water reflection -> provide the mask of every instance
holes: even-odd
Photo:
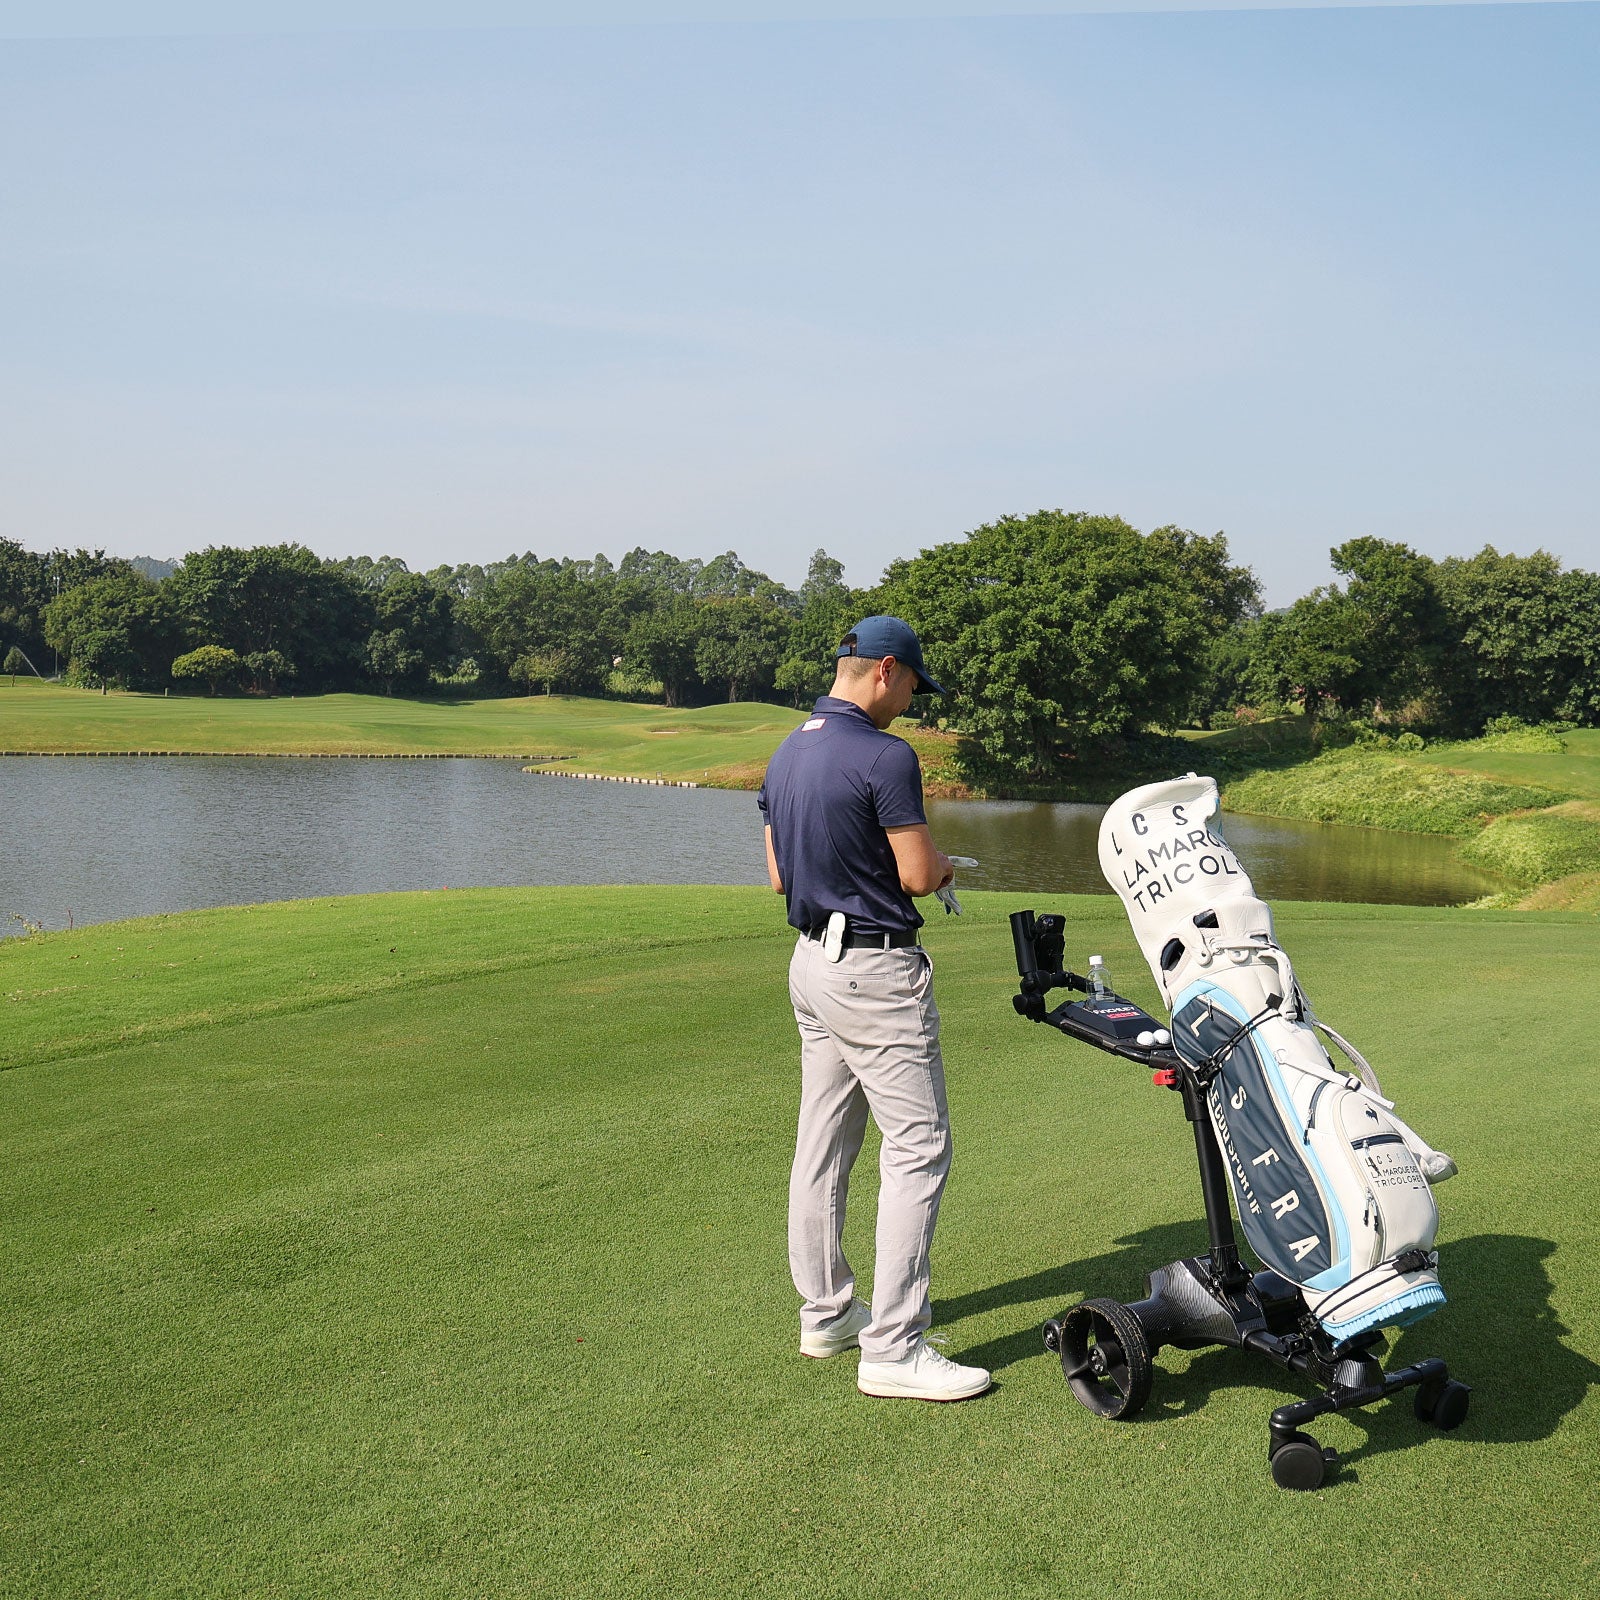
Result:
[[[1438,837],[1224,813],[1219,826],[1264,898],[1410,904],[1453,904],[1476,898],[1502,887],[1497,879],[1458,860],[1450,840]],[[975,857],[981,865],[960,875],[971,887],[1098,893],[1107,889],[1098,867],[1097,836],[1103,805],[938,801],[928,804],[930,824],[943,849]]]
[[[17,913],[52,927],[221,904],[445,886],[603,883],[764,884],[759,818],[751,794],[593,783],[522,773],[515,762],[484,760],[394,761],[214,758],[166,759],[0,758],[0,924]],[[1224,829],[1265,896],[1444,904],[1486,893],[1495,883],[1453,859],[1447,840],[1230,815]],[[1100,806],[933,802],[929,817],[941,845],[981,861],[961,879],[975,889],[1105,892],[1094,854]]]

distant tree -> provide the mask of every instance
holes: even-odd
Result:
[[[399,628],[387,631],[375,630],[368,637],[366,649],[366,671],[382,683],[385,695],[392,695],[396,678],[414,677],[425,668],[426,660],[421,651],[409,647],[405,632]]]
[[[488,660],[502,679],[514,679],[513,666],[520,657],[564,651],[568,664],[561,681],[571,691],[597,693],[604,688],[622,639],[610,636],[604,587],[555,566],[537,568],[518,563],[496,573],[480,595],[459,601],[459,610],[477,644],[480,662]]]
[[[127,636],[122,630],[92,629],[79,634],[75,641],[75,651],[69,672],[70,679],[87,687],[98,688],[103,695],[108,693],[111,683],[124,678],[132,658]]]
[[[1196,727],[1214,725],[1212,719],[1220,714],[1232,714],[1244,707],[1265,711],[1282,704],[1283,694],[1268,671],[1266,642],[1277,619],[1271,615],[1246,619],[1237,626],[1214,634],[1197,656],[1193,693],[1183,713],[1185,724]]]
[[[373,592],[381,591],[394,580],[410,575],[407,563],[401,558],[389,556],[373,557],[363,555],[330,562],[331,567],[345,576],[360,589]]]
[[[1361,704],[1363,664],[1361,658],[1362,620],[1358,611],[1336,584],[1316,588],[1283,612],[1272,615],[1259,635],[1257,673],[1268,682],[1275,697],[1286,702],[1299,701],[1304,707],[1315,740],[1325,719],[1349,714]]]
[[[807,577],[797,594],[801,609],[819,603],[836,602],[851,592],[843,579],[843,564],[828,555],[825,549],[819,547],[813,553],[809,561]]]
[[[1478,732],[1488,719],[1507,714],[1533,724],[1557,715],[1570,696],[1581,671],[1586,646],[1569,612],[1569,595],[1579,593],[1557,559],[1541,550],[1522,558],[1487,546],[1469,559],[1450,558],[1438,564],[1439,589],[1459,644],[1445,693],[1454,723],[1462,732]]]
[[[530,696],[536,683],[543,685],[543,693],[548,697],[553,691],[553,686],[563,681],[572,671],[571,657],[564,651],[556,648],[525,653],[512,664],[512,675],[515,680],[525,685]]]
[[[1573,667],[1567,690],[1557,710],[1558,717],[1588,726],[1600,726],[1600,575],[1575,569],[1562,575],[1561,599],[1564,634]]]
[[[224,680],[236,675],[243,663],[237,651],[208,643],[174,659],[170,674],[176,679],[203,678],[208,682],[210,694],[214,696]]]
[[[70,551],[63,549],[53,550],[43,558],[48,580],[63,593],[95,578],[132,574],[134,570],[131,563],[121,558],[109,556],[101,549],[91,551],[80,548]]]
[[[704,686],[696,665],[696,652],[700,637],[699,608],[685,596],[675,596],[657,608],[635,617],[625,636],[622,653],[626,668],[662,683],[664,703],[671,708],[683,705]]]
[[[355,679],[361,671],[364,642],[374,625],[371,598],[339,564],[323,562],[304,545],[284,544],[246,549],[218,546],[190,554],[163,587],[184,617],[192,640],[223,645],[243,657],[275,650],[294,663],[300,681],[311,689],[322,689]]]
[[[772,603],[752,596],[708,601],[698,611],[699,636],[695,648],[695,670],[706,684],[724,684],[729,702],[755,697],[772,689],[776,672],[785,654],[791,623],[785,613]]]
[[[19,647],[12,645],[7,653],[3,665],[0,669],[7,673],[11,676],[14,688],[17,673],[26,670],[28,663],[27,659]]]
[[[676,594],[699,600],[743,598],[757,598],[784,609],[797,610],[800,604],[794,593],[761,572],[748,567],[734,551],[728,551],[708,561],[680,558],[663,551],[649,552],[637,546],[623,557],[615,569],[618,580],[638,582],[652,592]]]
[[[252,652],[242,658],[242,666],[250,674],[252,690],[256,693],[270,695],[275,694],[280,680],[294,676],[296,669],[292,662],[278,649]]]
[[[68,672],[76,681],[104,689],[112,682],[135,683],[161,681],[178,631],[160,587],[125,565],[108,574],[89,578],[64,591],[44,609],[46,641],[68,661]]]
[[[623,556],[617,568],[618,578],[641,582],[647,589],[689,597],[694,595],[703,563],[697,560],[685,560],[663,551],[649,552],[641,546],[633,549]]]
[[[446,677],[461,654],[456,617],[456,600],[452,593],[428,576],[406,572],[393,573],[371,599],[376,634],[399,636],[383,657],[385,668],[381,673],[374,668],[370,636],[368,644],[367,666],[372,675],[385,680],[385,693],[392,693],[396,682],[408,690],[419,691],[427,688],[431,672]]]
[[[1366,537],[1346,541],[1331,552],[1332,566],[1349,580],[1345,593],[1346,623],[1354,635],[1353,650],[1360,664],[1347,685],[1353,709],[1372,710],[1382,706],[1392,711],[1430,691],[1449,653],[1453,634],[1439,591],[1436,563],[1401,543]]]
[[[448,593],[454,598],[479,598],[489,585],[489,577],[483,566],[464,562],[455,566],[442,565],[431,570],[424,575],[438,588]]]
[[[91,579],[133,572],[129,563],[107,556],[104,551],[58,550],[41,555],[24,549],[18,541],[0,535],[0,635],[7,636],[35,661],[42,661],[49,646],[45,634],[44,614],[49,604]]]

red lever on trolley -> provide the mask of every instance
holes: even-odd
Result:
[[[1163,1068],[1152,1071],[1152,1081],[1155,1086],[1173,1089],[1179,1087],[1179,1071],[1174,1068]]]

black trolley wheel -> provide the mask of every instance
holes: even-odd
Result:
[[[1138,1318],[1126,1305],[1107,1298],[1085,1301],[1064,1314],[1059,1322],[1059,1352],[1064,1376],[1075,1398],[1094,1414],[1109,1419],[1127,1419],[1136,1415],[1149,1400],[1153,1378],[1153,1361],[1149,1341]]]
[[[1052,1318],[1046,1321],[1041,1328],[1042,1341],[1046,1352],[1059,1355],[1061,1347],[1061,1323],[1059,1319]]]
[[[1414,1413],[1419,1421],[1429,1423],[1443,1431],[1450,1431],[1460,1426],[1467,1416],[1471,1393],[1469,1386],[1453,1379],[1447,1379],[1440,1383],[1424,1383],[1417,1388],[1414,1403]]]
[[[1279,1488],[1297,1491],[1313,1491],[1320,1487],[1327,1475],[1330,1452],[1326,1452],[1310,1436],[1297,1432],[1271,1451],[1269,1462],[1274,1481]]]

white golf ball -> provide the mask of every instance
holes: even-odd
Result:
[[[1136,1037],[1135,1044],[1141,1048],[1152,1048],[1156,1042],[1156,1035],[1148,1030],[1140,1032]]]
[[[1163,1046],[1171,1043],[1171,1034],[1166,1028],[1158,1028],[1155,1032],[1154,1038],[1156,1043]]]

